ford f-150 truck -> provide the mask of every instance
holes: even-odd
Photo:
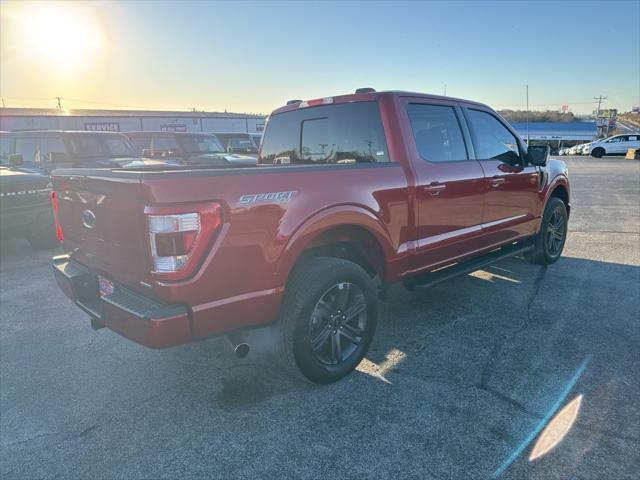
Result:
[[[170,167],[57,170],[53,176],[58,221],[67,254],[54,259],[54,273],[61,289],[91,317],[94,328],[105,326],[138,343],[155,348],[168,347],[224,333],[246,351],[242,338],[248,328],[268,325],[278,333],[278,352],[284,364],[313,382],[330,383],[350,373],[363,358],[375,333],[378,297],[390,283],[403,282],[410,289],[426,287],[509,256],[522,255],[542,265],[557,261],[564,246],[570,209],[570,189],[565,163],[549,159],[548,147],[528,147],[497,113],[481,103],[430,95],[362,89],[353,94],[287,103],[269,116],[256,168]]]

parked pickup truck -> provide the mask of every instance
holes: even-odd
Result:
[[[366,354],[376,328],[377,298],[389,284],[402,281],[410,289],[426,287],[510,256],[523,254],[538,264],[551,264],[560,257],[565,240],[570,209],[570,188],[565,163],[548,159],[548,147],[527,147],[505,120],[489,107],[470,101],[422,94],[364,89],[353,94],[291,103],[274,111],[268,121],[256,167],[235,169],[187,168],[157,171],[141,168],[116,168],[108,170],[57,170],[52,176],[66,255],[54,258],[54,272],[61,289],[91,317],[94,327],[107,327],[136,342],[153,348],[168,347],[225,333],[246,353],[245,329],[267,325],[277,333],[282,363],[314,382],[329,383],[349,374]]]
[[[87,167],[102,168],[141,165],[157,165],[178,164],[168,159],[164,160],[144,159],[138,157],[126,136],[120,133],[112,132],[37,130],[36,130],[12,132],[9,134],[10,152],[13,157],[18,159],[25,167],[36,168],[46,172],[59,168]]]
[[[18,237],[27,239],[34,249],[50,249],[56,247],[59,243],[56,234],[50,200],[52,187],[49,177],[38,170],[26,168],[21,165],[20,158],[11,155],[9,145],[9,133],[0,131],[0,240]]]

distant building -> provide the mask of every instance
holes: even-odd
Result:
[[[202,112],[111,110],[100,110],[78,109],[63,111],[55,109],[23,108],[0,108],[0,131],[37,130],[79,130],[125,132],[130,131],[168,131],[191,132],[245,132],[254,133],[263,131],[266,117],[258,115],[235,113]]]
[[[598,133],[595,121],[587,121],[585,122],[530,122],[527,127],[527,123],[511,123],[512,126],[521,137],[526,141],[528,135],[531,140],[564,141],[575,142],[573,141],[583,142],[589,142],[594,140]]]

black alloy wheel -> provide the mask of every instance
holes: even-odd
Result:
[[[330,287],[317,302],[310,319],[310,337],[311,347],[316,358],[320,362],[327,365],[335,365],[347,361],[356,351],[363,340],[367,321],[367,303],[363,292],[357,285],[347,282],[341,282]]]

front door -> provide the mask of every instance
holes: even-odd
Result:
[[[412,133],[411,138],[407,138],[415,177],[415,249],[411,270],[415,271],[442,266],[478,249],[477,240],[481,232],[484,180],[483,172],[478,162],[470,159],[466,139],[461,126],[463,112],[453,102],[407,98],[404,103],[407,112],[405,130]]]
[[[483,226],[483,241],[487,247],[498,245],[521,237],[535,234],[538,227],[541,204],[540,193],[540,169],[526,162],[523,145],[512,131],[493,113],[480,107],[467,107],[465,111],[471,133],[476,158],[484,171],[486,192],[484,201]]]

